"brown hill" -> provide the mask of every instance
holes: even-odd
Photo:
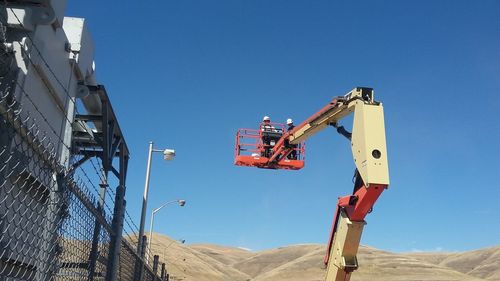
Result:
[[[458,280],[469,281],[484,280],[479,278],[461,273],[453,269],[430,262],[423,261],[404,254],[397,254],[366,247],[362,247],[358,256],[359,257],[360,269],[354,275],[352,281],[371,280],[421,280]]]
[[[207,244],[196,244],[194,245],[190,245],[190,249],[191,248],[211,257],[226,265],[232,266],[232,265],[250,258],[255,255],[255,254],[246,250],[238,248]]]
[[[295,245],[291,246],[263,251],[249,258],[234,265],[234,268],[249,275],[257,280],[262,274],[267,273],[288,264],[293,261],[307,255],[320,249],[322,247],[318,245]]]
[[[432,262],[441,266],[447,267],[466,274],[469,275],[474,276],[488,280],[500,281],[500,247],[495,247],[491,248],[483,249],[461,253],[435,254],[422,253],[408,254],[408,256],[427,262]]]
[[[252,252],[238,248],[206,244],[194,245],[185,245],[178,243],[163,235],[154,234],[153,252],[160,255],[160,260],[165,261],[172,280],[199,281],[323,281],[325,271],[322,262],[325,249],[323,245],[311,244],[295,245],[257,252]],[[444,281],[500,281],[500,247],[492,248],[460,253],[419,253],[397,254],[363,246],[358,254],[360,269],[353,274],[352,281]]]
[[[202,252],[183,244],[177,242],[166,236],[154,233],[153,237],[152,254],[156,254],[160,256],[160,261],[167,263],[167,269],[173,281],[179,280],[192,281],[247,281],[250,277],[245,274]],[[215,245],[213,252],[219,247]]]

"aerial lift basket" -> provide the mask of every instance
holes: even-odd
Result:
[[[265,132],[259,128],[258,130],[254,129],[239,129],[236,135],[235,158],[235,165],[240,166],[245,166],[269,169],[277,169],[298,170],[304,167],[305,153],[305,142],[291,147],[292,152],[282,159],[278,159],[274,161],[269,161],[269,156],[272,155],[275,142],[277,142],[285,132],[285,125],[278,123],[272,123],[273,128],[274,128],[272,132]],[[268,144],[263,141],[266,137],[269,139]]]

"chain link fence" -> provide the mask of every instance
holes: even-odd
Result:
[[[53,116],[42,105],[48,102],[42,94],[25,87],[19,77],[28,77],[16,63],[16,56],[22,55],[28,67],[25,72],[34,71],[32,59],[37,56],[30,54],[18,54],[10,47],[8,30],[1,19],[0,26],[0,281],[29,280],[166,280],[166,273],[158,274],[158,259],[148,258],[149,265],[137,251],[137,227],[124,209],[125,203],[123,199],[125,191],[124,180],[109,180],[102,157],[85,157],[76,149],[72,132],[78,112],[64,111],[62,121],[55,122]],[[68,92],[69,82],[66,89],[69,103],[75,103],[72,108],[77,109],[76,100]],[[31,39],[28,34],[23,40]],[[103,152],[95,150],[95,155]],[[122,228],[126,235],[122,238]],[[118,186],[115,190],[109,186]],[[42,60],[50,67],[39,53]],[[126,173],[126,169],[119,173]]]

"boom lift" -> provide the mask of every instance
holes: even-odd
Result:
[[[274,146],[270,149],[271,153],[265,153],[266,148],[262,141],[265,132],[261,130],[240,129],[237,134],[236,147],[235,165],[271,169],[288,169],[297,170],[304,167],[305,140],[320,131],[330,126],[335,127],[339,133],[350,139],[354,162],[356,167],[354,189],[351,195],[340,197],[336,208],[331,231],[324,260],[327,269],[325,281],[350,281],[351,273],[358,268],[357,254],[363,229],[365,224],[364,217],[371,212],[374,204],[381,194],[389,186],[389,179],[384,120],[382,104],[374,100],[374,94],[372,88],[357,87],[345,95],[337,97],[312,116],[289,132],[282,131],[277,137]],[[350,114],[354,113],[352,133],[338,125],[338,121]],[[297,153],[296,159],[289,159],[289,155],[294,149]]]

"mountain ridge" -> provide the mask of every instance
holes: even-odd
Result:
[[[317,244],[301,244],[287,246],[255,252],[235,247],[207,244],[200,244],[186,245],[179,243],[162,234],[154,234],[152,252],[160,256],[160,260],[166,263],[172,280],[199,281],[323,281],[325,272],[322,260],[325,252],[325,245]],[[450,253],[435,252],[409,253],[393,253],[366,246],[361,246],[358,255],[360,268],[353,273],[351,281],[494,281],[500,281],[500,246],[464,252]]]

